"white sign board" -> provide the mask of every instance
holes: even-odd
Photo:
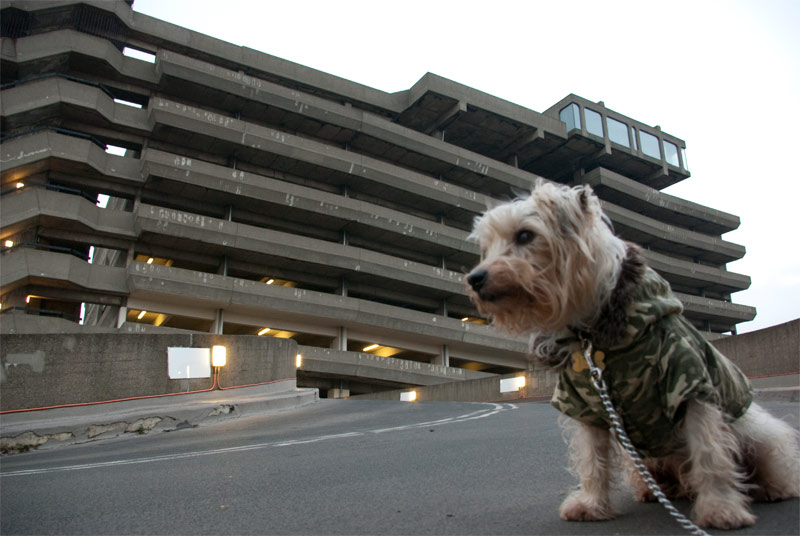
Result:
[[[168,374],[170,379],[207,378],[211,378],[211,350],[207,348],[168,347]]]
[[[525,376],[518,376],[516,377],[508,378],[504,378],[500,380],[500,392],[503,393],[507,392],[516,391],[520,389],[525,386]]]

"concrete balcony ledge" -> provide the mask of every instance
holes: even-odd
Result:
[[[250,199],[260,200],[287,210],[308,212],[310,218],[324,218],[337,221],[342,228],[356,224],[370,227],[400,238],[419,240],[442,247],[453,252],[464,252],[477,258],[479,254],[477,246],[466,241],[467,232],[459,229],[367,202],[255,174],[152,149],[147,149],[142,156],[142,173],[147,176],[156,176],[189,185]]]
[[[168,125],[191,133],[202,132],[215,139],[294,159],[346,175],[356,181],[370,183],[369,188],[380,188],[400,191],[411,199],[424,199],[426,203],[432,201],[460,211],[477,215],[484,211],[487,205],[487,198],[481,194],[378,160],[318,142],[160,98],[153,98],[147,111],[132,109],[139,121],[126,121],[126,127],[137,123],[141,130],[150,130],[156,124]],[[711,236],[664,224],[633,211],[604,202],[604,208],[614,222],[651,237],[656,241],[664,241],[686,250],[688,254],[722,264],[744,257],[744,247]],[[125,107],[113,103],[110,98],[95,88],[86,88],[74,82],[49,79],[33,83],[34,87],[41,84],[57,92],[66,87],[75,93],[68,101],[75,103],[81,100],[81,94],[94,94],[81,102],[85,106],[91,108],[104,99],[112,106]],[[15,109],[14,98],[8,104],[4,98],[4,111]],[[17,91],[16,96],[20,99],[24,96]],[[647,244],[647,239],[636,241]],[[8,91],[27,89],[15,88]]]
[[[433,385],[453,381],[462,381],[495,376],[493,374],[458,368],[393,358],[382,357],[360,352],[350,352],[307,346],[298,346],[298,352],[302,354],[302,365],[299,370],[306,373],[342,376],[416,385]]]
[[[255,263],[264,264],[258,260],[275,256],[321,267],[322,271],[329,270],[366,274],[428,288],[432,291],[461,295],[465,294],[460,273],[391,256],[364,249],[218,219],[177,210],[142,204],[136,214],[136,234],[149,233],[189,240],[223,250],[236,250],[234,254],[239,259],[250,259]]]
[[[693,257],[717,264],[725,264],[742,258],[745,254],[745,247],[726,241],[721,238],[708,235],[669,225],[631,210],[603,201],[601,201],[603,209],[617,228],[617,232],[646,247],[653,244],[661,250],[674,251],[680,255]]]
[[[615,204],[633,208],[644,213],[657,214],[659,220],[708,235],[719,235],[737,229],[740,224],[740,217],[661,192],[607,169],[599,167],[592,170],[581,178],[581,182],[588,184],[604,199]]]
[[[207,309],[219,308],[236,313],[256,315],[278,327],[280,322],[303,321],[324,326],[342,326],[371,333],[376,336],[385,335],[395,340],[406,340],[433,345],[447,344],[452,356],[483,354],[486,362],[507,366],[522,367],[527,348],[527,340],[523,338],[510,338],[500,335],[491,327],[355,298],[323,293],[304,289],[265,285],[259,282],[152,264],[133,262],[128,269],[128,283],[131,297],[160,303],[167,308],[171,302]]]
[[[91,141],[51,131],[39,131],[28,135],[17,137],[4,142],[0,151],[0,161],[4,174],[11,170],[24,177],[49,170],[53,170],[77,176],[101,177],[108,180],[110,189],[132,192],[131,186],[140,186],[145,180],[140,175],[140,162],[136,159],[120,157],[107,153]]]
[[[386,240],[424,241],[427,246],[441,248],[439,255],[447,257],[454,254],[467,255],[466,265],[476,261],[479,254],[477,245],[466,241],[467,232],[453,227],[360,200],[332,194],[315,189],[174,154],[150,149],[144,151],[140,160],[110,155],[89,141],[50,131],[42,131],[7,141],[2,146],[0,161],[5,171],[14,169],[16,173],[27,176],[51,169],[77,176],[98,175],[109,180],[109,193],[124,193],[127,186],[140,185],[154,176],[212,191],[261,200],[284,210],[308,212],[310,218],[326,218],[328,228],[332,227],[331,221],[336,220],[339,227],[362,225],[393,237]]]
[[[140,130],[146,121],[146,110],[115,103],[113,99],[98,88],[58,77],[49,77],[14,86],[3,91],[2,114],[7,120],[7,128],[14,128],[18,122],[25,126],[31,123],[26,116],[30,114],[45,115],[48,108],[52,108],[54,115],[61,115],[60,105],[68,105],[91,109],[89,113],[100,115],[107,123],[112,123],[121,131],[131,131]]]
[[[134,215],[129,212],[103,209],[82,197],[41,188],[27,187],[4,197],[0,224],[6,233],[12,234],[18,229],[23,229],[35,225],[40,225],[65,230],[84,232],[88,231],[98,235],[124,239],[135,239],[134,224]]]
[[[718,321],[726,323],[735,323],[751,321],[755,318],[756,310],[754,307],[680,293],[674,293],[684,305],[684,309],[687,313],[691,313],[693,317],[707,319],[711,321]]]
[[[128,294],[125,268],[93,265],[72,255],[26,248],[16,248],[2,256],[2,271],[0,271],[0,285],[4,294],[23,285],[30,284],[68,288],[77,288],[120,295]]]
[[[749,288],[752,279],[748,276],[728,271],[727,270],[676,259],[653,251],[645,250],[643,252],[648,264],[672,284],[679,284],[685,286],[690,286],[723,293],[732,293]]]
[[[201,133],[214,139],[221,140],[246,148],[294,159],[347,175],[354,180],[371,182],[389,189],[394,189],[445,205],[478,214],[487,208],[487,198],[483,195],[459,186],[373,158],[273,129],[160,98],[152,98],[148,110],[151,123],[167,126],[193,134]]]
[[[273,106],[342,128],[351,129],[434,159],[465,172],[475,174],[475,179],[489,179],[524,191],[532,186],[535,175],[389,121],[381,116],[325,99],[198,60],[171,51],[159,49],[155,69],[159,81],[164,74],[197,84],[200,92],[205,87],[236,95],[269,106]],[[81,39],[87,42],[77,52],[93,51],[97,61],[107,61],[122,74],[130,76],[129,58],[123,56],[110,44],[95,37],[70,30],[61,30],[52,34],[68,33],[67,45]],[[103,94],[95,88],[62,79],[52,79],[44,81],[31,82],[8,91],[23,90],[33,85],[40,85],[37,92],[44,96],[62,94],[61,101],[78,105],[77,92],[95,91]],[[120,126],[129,123],[130,128],[138,128],[139,121],[133,118],[143,111],[124,106],[115,109],[96,96],[96,113]],[[37,41],[28,47],[25,40],[36,40],[37,35],[20,39],[19,51],[13,56],[9,55],[11,61],[29,61],[33,55],[37,58],[46,53],[41,49],[45,46]],[[52,55],[57,55],[72,52],[56,39],[52,39]],[[58,104],[50,98],[26,106],[36,108]],[[8,106],[9,115],[21,113],[19,106]],[[151,83],[153,75],[149,71],[143,82]],[[120,56],[122,60],[112,61],[116,56]],[[539,117],[552,122],[543,115]]]
[[[462,187],[376,159],[323,143],[158,97],[152,98],[147,109],[136,109],[116,102],[97,88],[66,80],[50,78],[36,81],[6,90],[2,104],[3,117],[12,124],[28,122],[31,114],[41,116],[51,109],[53,114],[59,114],[58,103],[87,109],[100,116],[109,127],[142,135],[149,135],[161,125],[187,132],[192,136],[199,134],[211,138],[211,146],[224,142],[300,161],[347,175],[351,180],[370,183],[379,188],[397,190],[422,202],[434,202],[445,205],[444,209],[464,211],[476,216],[487,207],[487,197]],[[155,137],[164,137],[179,145],[185,141],[185,133],[177,137],[157,132]],[[29,99],[29,92],[39,94],[40,98]]]
[[[248,100],[311,118],[320,122],[363,133],[385,142],[434,159],[467,172],[504,183],[515,188],[529,189],[536,177],[525,171],[453,145],[390,121],[384,117],[326,99],[202,61],[160,48],[156,63],[158,72],[199,86],[200,90],[204,87],[239,96]],[[556,126],[563,130],[563,125],[558,121]],[[429,82],[430,74],[422,78]],[[536,113],[519,107],[530,114]],[[469,88],[455,84],[463,89]]]

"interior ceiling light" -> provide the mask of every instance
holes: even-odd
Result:
[[[264,327],[266,328],[261,329],[258,333],[259,336],[263,335],[267,333],[272,329],[268,327]]]
[[[16,188],[19,189],[23,188],[25,185],[25,183],[20,181],[15,184]]]
[[[266,281],[266,284],[269,285],[273,284],[275,280],[273,279],[268,279],[270,280]]]
[[[371,344],[371,345],[364,347],[363,350],[364,352],[368,352],[375,349],[379,347],[379,344]]]
[[[14,244],[13,240],[5,240],[4,245],[4,246],[8,248],[12,248]]]
[[[148,265],[149,264],[152,264],[154,260],[154,259],[155,258],[151,257],[146,261]]]
[[[143,310],[138,314],[137,319],[140,320],[144,317],[147,312],[148,311]]]

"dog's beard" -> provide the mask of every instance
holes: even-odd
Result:
[[[532,331],[555,331],[563,328],[566,324],[564,312],[565,302],[561,285],[553,281],[553,270],[540,270],[524,259],[513,257],[500,257],[485,267],[489,274],[488,282],[478,291],[470,290],[470,297],[480,313],[490,318],[493,324],[500,329],[512,335],[518,335]]]

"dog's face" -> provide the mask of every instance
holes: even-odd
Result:
[[[489,316],[495,325],[513,335],[531,331],[544,332],[557,332],[586,315],[596,288],[596,278],[592,234],[601,221],[599,203],[590,188],[570,188],[542,182],[538,184],[530,196],[495,207],[477,219],[471,237],[477,240],[481,249],[481,261],[465,279],[468,293],[481,314]]]

